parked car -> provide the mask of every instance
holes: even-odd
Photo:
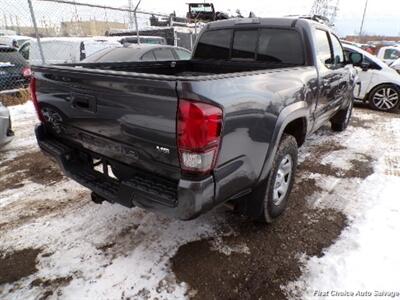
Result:
[[[393,111],[398,108],[400,101],[400,75],[394,70],[378,58],[359,48],[349,45],[344,45],[345,51],[348,57],[353,53],[356,53],[362,55],[363,59],[356,67],[359,71],[360,88],[355,91],[355,98],[365,102],[368,102],[371,108],[382,111]]]
[[[110,48],[99,51],[90,56],[81,62],[86,63],[113,62],[122,62],[145,61],[187,60],[191,58],[191,52],[184,48],[164,45],[165,46],[155,45],[132,45],[128,47],[116,48]]]
[[[382,60],[388,65],[389,65],[395,61],[400,58],[400,47],[398,46],[388,46],[380,48],[377,54],[377,57]]]
[[[329,121],[333,131],[344,131],[352,118],[353,92],[356,82],[356,72],[352,65],[347,63],[340,41],[327,25],[301,18],[253,19],[210,22],[201,33],[191,60],[146,62],[86,63],[52,66],[33,66],[34,78],[32,82],[32,96],[41,124],[35,129],[39,147],[58,161],[65,174],[92,190],[92,200],[99,203],[105,200],[130,207],[138,206],[182,219],[191,219],[227,201],[231,201],[240,212],[270,222],[283,213],[294,181],[299,148],[310,134]],[[354,63],[359,63],[362,57],[356,54],[350,56]]]
[[[11,141],[11,140],[14,135],[13,131],[12,131],[10,114],[8,109],[0,102],[0,147]]]
[[[3,45],[19,48],[21,45],[27,41],[33,40],[32,39],[32,38],[27,36],[11,35],[8,35],[4,36],[0,36],[0,44]]]
[[[3,91],[23,88],[28,86],[31,74],[31,70],[28,64],[18,51],[15,48],[7,46],[0,46],[0,92]]]
[[[398,59],[391,64],[390,67],[394,69],[395,70],[400,74],[400,58]]]
[[[111,41],[104,39],[82,38],[42,38],[41,42],[46,64],[75,63],[79,62],[97,51],[108,48],[121,47],[121,44],[115,41]],[[37,40],[33,40],[24,43],[20,48],[19,51],[24,58],[31,64],[42,64],[42,60],[40,54]]]
[[[139,38],[140,44],[148,44],[163,45],[167,45],[166,39],[162,37],[156,36],[140,36]],[[132,44],[138,44],[138,40],[137,36],[117,36],[115,37],[109,37],[120,43],[125,46],[128,46]]]

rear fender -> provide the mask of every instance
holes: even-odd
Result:
[[[278,148],[279,144],[285,129],[289,123],[297,119],[301,118],[305,118],[308,120],[307,116],[309,115],[309,108],[307,102],[301,101],[292,104],[284,108],[279,115],[272,137],[267,153],[261,173],[258,179],[257,184],[265,180],[266,180],[272,167],[273,161]],[[306,124],[306,128],[308,128],[308,124]]]

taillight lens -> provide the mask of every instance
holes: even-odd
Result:
[[[41,110],[41,108],[37,98],[36,89],[36,80],[33,76],[30,81],[30,91],[33,105],[34,105],[37,115],[40,121],[44,123],[45,121],[45,119]]]
[[[24,67],[22,70],[22,72],[23,76],[28,78],[32,76],[32,72],[30,67]]]
[[[177,140],[181,167],[183,171],[194,173],[207,173],[213,169],[215,165],[219,149],[222,123],[223,114],[222,109],[216,106],[201,102],[181,99],[179,102],[177,132]]]

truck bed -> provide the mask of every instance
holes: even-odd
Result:
[[[109,71],[118,71],[147,74],[156,75],[164,75],[174,77],[173,79],[182,79],[186,77],[194,77],[216,75],[224,74],[232,76],[239,75],[233,73],[238,73],[292,67],[299,67],[294,65],[279,63],[240,60],[236,61],[220,60],[187,60],[185,61],[146,62],[96,63],[91,63],[69,64],[59,65],[63,67],[82,68]]]

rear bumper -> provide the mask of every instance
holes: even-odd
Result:
[[[176,218],[184,220],[192,219],[209,210],[215,205],[214,185],[214,178],[210,176],[200,181],[180,180],[177,184],[173,184],[165,179],[152,176],[136,176],[123,181],[119,181],[93,169],[91,165],[82,161],[83,149],[74,149],[56,139],[47,133],[43,125],[38,125],[35,130],[37,141],[42,151],[56,159],[63,171],[65,175],[73,179],[94,192],[109,202],[114,203],[118,203],[128,207],[138,206],[148,210],[158,212]]]

